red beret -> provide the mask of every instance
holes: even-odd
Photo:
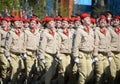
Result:
[[[108,21],[108,20],[106,16],[105,15],[101,15],[98,21],[98,22],[102,19],[106,20],[107,23]]]
[[[12,18],[13,23],[15,21],[20,21],[20,18],[16,17]]]
[[[91,18],[91,21],[94,25],[96,23],[96,19],[95,18]]]
[[[19,18],[21,19],[19,20],[24,22],[25,18]]]
[[[47,22],[45,23],[52,21],[54,21],[54,19],[50,17],[45,17],[47,18],[44,18],[43,22]]]
[[[31,18],[30,19],[31,22],[33,20],[37,22],[37,23],[41,21],[37,18],[35,17],[33,17]]]
[[[84,14],[81,14],[81,19],[83,19],[87,17],[90,17],[90,14],[86,13],[82,13]]]
[[[41,22],[40,19],[35,20],[37,21],[37,23]]]
[[[75,18],[69,18],[69,22],[74,22],[75,20]]]
[[[74,17],[74,21],[81,21],[81,18],[80,17],[76,17],[75,19]]]
[[[8,22],[12,21],[11,20],[10,18],[6,17],[1,20],[4,20]]]
[[[2,20],[2,16],[0,16],[0,20]]]
[[[107,17],[105,15],[101,15],[100,17],[101,19],[105,19]]]
[[[62,21],[66,21],[69,22],[69,19],[67,18],[62,18]]]
[[[30,21],[35,20],[36,22],[37,18],[36,17],[32,17],[31,16]]]
[[[62,21],[62,18],[59,16],[57,16],[53,19],[57,21]]]
[[[116,16],[112,19],[119,19],[120,21],[120,17],[118,16]]]
[[[23,23],[24,22],[25,23],[29,23],[31,21],[28,19],[24,19]]]

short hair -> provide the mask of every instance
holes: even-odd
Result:
[[[105,15],[108,16],[108,14],[112,14],[111,15],[113,18],[113,13],[110,11],[106,11]]]

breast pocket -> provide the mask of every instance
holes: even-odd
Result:
[[[51,43],[55,40],[51,37],[48,37],[48,38],[47,42],[50,43]]]
[[[34,41],[34,37],[33,37],[30,35],[27,36],[27,41]]]
[[[60,37],[62,38],[62,42],[66,41],[68,38],[66,37]]]
[[[113,43],[117,41],[117,37],[113,37],[115,38],[112,38],[112,41]]]
[[[81,41],[82,43],[87,41],[88,40],[88,36],[84,35],[83,34]]]
[[[14,45],[18,44],[18,38],[13,38],[12,44],[13,43]]]
[[[106,42],[106,41],[105,37],[100,37],[100,44],[105,44]]]
[[[65,48],[67,43],[68,43],[68,39],[64,37],[64,39],[63,37],[60,45],[61,49]]]

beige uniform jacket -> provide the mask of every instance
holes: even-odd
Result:
[[[73,52],[72,52],[74,57],[80,56],[79,55],[79,51],[92,52],[94,48],[94,34],[93,29],[90,29],[89,33],[85,31],[85,30],[82,26],[80,29],[79,27],[76,31],[75,37],[73,43]]]
[[[20,36],[17,35],[15,31],[17,31],[15,29],[11,29],[8,33],[6,37],[5,48],[5,54],[6,56],[10,56],[10,53],[25,53],[26,51],[25,38],[25,33],[23,32],[21,32]]]
[[[0,45],[3,47],[5,47],[5,42],[6,36],[8,32],[7,32],[2,29],[0,29]]]
[[[59,41],[59,49],[60,53],[69,53],[70,55],[72,47],[73,36],[72,31],[71,33],[68,29],[69,33],[68,37],[67,34],[66,36],[63,29],[59,30],[58,33],[60,38]]]
[[[114,51],[120,52],[120,34],[117,34],[116,29],[114,28],[109,28],[110,33],[111,37],[111,43],[110,47],[111,45],[111,50]]]
[[[68,30],[71,31],[69,32],[73,35],[74,35],[76,30],[73,28]]]
[[[32,33],[30,29],[29,30],[25,30],[26,38],[26,49],[31,50],[38,50],[38,49],[40,38],[41,31],[39,29],[34,32],[36,33]]]
[[[44,59],[45,52],[46,53],[53,54],[57,54],[56,53],[58,49],[58,33],[57,33],[55,29],[54,31],[54,35],[53,37],[50,33],[50,30],[46,28],[42,33],[40,38],[40,42],[39,47],[38,54],[40,58],[40,59]]]
[[[2,29],[0,29],[0,52],[3,53],[4,53],[5,45],[6,36],[8,32],[7,32]]]
[[[100,28],[96,28],[95,31],[95,44],[94,55],[97,56],[99,52],[108,53],[108,55],[111,55],[111,51],[110,44],[111,38],[109,30],[107,28],[105,29],[106,31],[106,35],[105,35],[102,33]]]

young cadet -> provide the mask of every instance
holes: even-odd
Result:
[[[61,60],[61,66],[63,66],[59,68],[61,68],[59,72],[58,70],[58,84],[65,84],[65,81],[66,77],[69,77],[70,70],[71,56],[71,52],[72,46],[73,36],[72,32],[68,29],[69,27],[69,19],[67,18],[63,18],[62,23],[62,29],[58,31],[59,37],[60,35],[59,46],[59,55],[58,59]],[[68,74],[65,74],[66,73]]]
[[[10,80],[11,78],[11,83],[14,84],[19,83],[17,82],[18,80],[18,76],[21,71],[24,67],[22,58],[20,57],[24,55],[25,55],[26,51],[26,47],[24,46],[26,46],[24,40],[25,42],[24,36],[25,38],[25,35],[22,29],[20,23],[21,25],[20,20],[20,18],[19,17],[16,17],[12,18],[13,27],[8,33],[6,37],[5,46],[5,55],[6,57],[9,61],[12,69],[11,71]]]
[[[39,44],[41,31],[40,30],[37,25],[38,21],[37,23],[37,18],[35,17],[31,17],[30,20],[30,28],[25,30],[25,36],[26,34],[25,40],[26,38],[26,54],[27,54],[25,58],[24,56],[25,61],[26,71],[27,82],[28,84],[33,80],[31,79],[33,72],[32,74],[33,70],[33,65],[35,68],[34,64],[35,66],[35,60],[37,60],[37,52]]]
[[[78,28],[77,28],[75,36],[73,43],[73,52],[72,50],[73,58],[74,62],[77,64],[78,72],[78,84],[85,84],[85,83],[90,77],[92,70],[93,70],[92,65],[92,54],[94,47],[94,34],[93,30],[90,26],[91,24],[90,15],[86,13],[84,13],[81,15],[82,23],[83,26],[82,26]]]
[[[2,20],[2,23],[0,24],[2,24],[0,28],[0,68],[1,66],[0,71],[1,71],[0,74],[1,72],[0,78],[2,78],[3,82],[4,83],[8,83],[6,81],[7,71],[9,67],[9,63],[4,54],[5,48],[5,44],[6,36],[9,31],[10,27],[9,29],[9,24],[11,20],[10,18],[6,17],[5,16]]]
[[[116,72],[116,68],[113,58],[113,54],[111,52],[111,38],[109,30],[108,31],[107,18],[103,15],[101,16],[100,17],[98,21],[99,27],[95,29],[95,45],[94,54],[93,52],[94,57],[93,59],[95,63],[95,71],[96,75],[95,73],[96,80],[96,84],[104,84],[106,82],[110,84],[110,82],[111,84],[114,77],[115,77],[116,73],[115,70]],[[113,78],[112,78],[110,78],[112,74],[113,77]],[[111,68],[112,66],[112,70]]]
[[[44,21],[46,25],[46,27],[42,33],[40,39],[40,43],[39,47],[38,54],[40,61],[42,61],[44,63],[46,72],[45,73],[43,77],[40,79],[42,80],[44,79],[45,80],[45,84],[51,84],[51,81],[54,75],[55,75],[56,67],[56,63],[55,59],[57,55],[58,49],[58,35],[55,28],[55,24],[54,19],[50,17],[46,17],[45,19],[44,17]]]
[[[120,71],[120,17],[119,16],[115,16],[112,20],[112,24],[113,23],[111,27],[109,29],[111,36],[111,50],[114,55],[113,57],[116,65],[116,75],[114,73],[113,76],[115,79],[115,75],[117,80],[114,82],[118,82],[115,84],[119,83]],[[114,67],[111,67],[112,71],[114,71],[115,70]]]

